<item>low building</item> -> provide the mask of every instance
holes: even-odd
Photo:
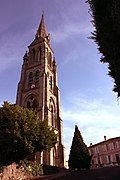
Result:
[[[100,142],[96,144],[92,145],[92,142],[89,147],[88,147],[90,155],[92,155],[91,164],[91,168],[105,167],[110,166],[120,165],[120,137],[117,137],[106,140],[106,136],[104,136],[104,141]]]

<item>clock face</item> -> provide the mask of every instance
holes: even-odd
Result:
[[[33,84],[32,83],[31,88],[34,88],[35,86],[35,84]]]

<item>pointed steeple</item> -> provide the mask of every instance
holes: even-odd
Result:
[[[44,19],[44,13],[43,11],[41,21],[39,27],[37,31],[36,36],[38,39],[40,37],[45,38],[48,34],[46,30],[46,27]]]

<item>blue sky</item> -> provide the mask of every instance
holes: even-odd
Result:
[[[91,40],[88,38],[93,30],[93,27],[91,23],[91,18],[88,12],[88,6],[85,2],[85,0],[51,0],[53,1],[47,0],[5,0],[0,2],[0,44],[1,42],[0,51],[0,103],[1,105],[5,99],[12,103],[15,103],[17,87],[20,78],[20,74],[23,56],[28,46],[34,38],[41,19],[42,11],[43,9],[45,13],[45,19],[47,30],[50,34],[51,38],[51,45],[55,55],[58,67],[59,86],[61,93],[61,102],[64,137],[64,143],[66,148],[67,158],[68,156],[74,132],[74,126],[78,125],[84,140],[87,145],[96,143],[102,141],[105,134],[109,138],[119,136],[120,128],[120,109],[119,102],[117,102],[117,95],[112,91],[113,85],[113,81],[107,74],[107,65],[99,63],[100,55],[97,49],[97,45]]]

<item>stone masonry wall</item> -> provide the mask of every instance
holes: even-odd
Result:
[[[0,173],[0,180],[23,180],[27,178],[28,176],[22,171],[23,170],[19,168],[18,170],[16,163],[14,163],[8,166],[4,169],[3,173]]]

